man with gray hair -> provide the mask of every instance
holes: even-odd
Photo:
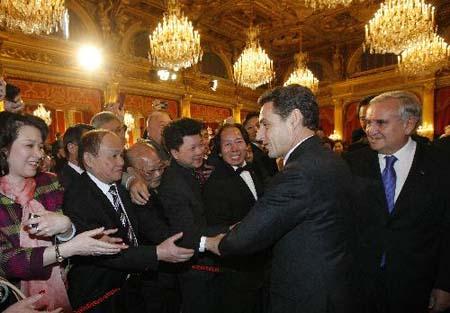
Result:
[[[126,138],[125,140],[126,127],[118,116],[113,113],[109,111],[101,111],[93,116],[90,123],[94,128],[99,129],[105,129],[111,131],[117,135],[121,138],[125,145]]]
[[[434,312],[441,312],[450,307],[450,208],[448,179],[449,175],[448,162],[430,146],[414,141],[411,137],[421,118],[421,102],[413,93],[405,91],[385,92],[371,100],[366,115],[366,132],[370,146],[350,153],[346,157],[354,176],[354,183],[358,220],[360,256],[360,265],[365,278],[365,291],[368,296],[366,312],[386,313],[401,312],[415,313],[426,312],[428,307]]]

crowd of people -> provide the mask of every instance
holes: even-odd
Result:
[[[120,114],[113,110],[97,113],[89,124],[74,124],[49,148],[45,148],[48,127],[37,117],[21,113],[23,106],[17,87],[13,98],[7,83],[0,94],[8,103],[0,116],[0,275],[17,284],[28,298],[14,304],[7,299],[2,305],[7,313],[51,312],[272,313],[302,312],[383,313],[403,312],[408,313],[443,312],[450,308],[450,201],[448,135],[432,143],[415,134],[421,118],[420,100],[408,91],[395,91],[364,99],[358,109],[362,129],[355,131],[351,145],[338,141],[332,143],[320,134],[318,103],[309,89],[296,85],[274,88],[259,98],[260,114],[248,114],[242,125],[232,122],[222,124],[212,139],[201,122],[188,118],[173,120],[165,110],[155,110],[148,115],[145,137],[125,149],[125,127]],[[54,157],[46,161],[46,151]]]

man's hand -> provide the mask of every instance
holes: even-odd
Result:
[[[32,296],[18,302],[12,305],[6,309],[3,313],[35,313],[40,312],[42,311],[36,309],[35,307],[35,303],[43,296],[39,294],[36,295]],[[45,312],[52,313],[58,313],[63,312],[63,308],[59,308],[50,312],[49,311],[45,311]]]
[[[206,241],[205,246],[206,250],[207,250],[219,256],[220,256],[219,245],[225,234],[219,234],[214,237],[206,237]]]
[[[113,229],[104,230],[102,234],[94,239],[113,244],[123,244],[123,239],[119,237],[112,237],[113,234],[117,233],[118,229],[117,228]]]
[[[429,307],[430,311],[430,313],[442,312],[449,308],[450,308],[450,293],[440,289],[433,289],[431,293],[430,303]]]
[[[150,198],[150,194],[148,190],[147,184],[139,177],[135,175],[135,178],[130,182],[129,187],[130,194],[132,202],[139,205],[145,205],[148,201]]]
[[[156,247],[157,257],[159,261],[163,261],[173,263],[184,262],[190,259],[194,255],[194,250],[180,247],[176,246],[174,242],[182,238],[183,234],[180,232],[167,239],[160,244]]]
[[[203,170],[202,171],[203,175],[207,181],[207,179],[208,179],[215,168],[214,166],[210,165],[209,165],[205,163],[203,166]]]

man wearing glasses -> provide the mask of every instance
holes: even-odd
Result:
[[[146,219],[150,211],[152,219],[159,220],[164,225],[163,210],[156,189],[160,186],[161,179],[168,162],[161,160],[157,149],[151,144],[144,142],[138,142],[133,145],[127,150],[125,155],[127,166],[127,172],[132,173],[137,176],[140,180],[146,184],[150,195],[149,201],[143,206],[139,206],[138,209],[147,211]],[[157,312],[178,313],[180,310],[180,293],[175,275],[171,273],[171,268],[166,264],[161,263],[158,268],[158,272],[148,272],[143,274],[143,283],[142,292],[144,297],[147,312]],[[159,244],[155,242],[147,242],[147,244]]]

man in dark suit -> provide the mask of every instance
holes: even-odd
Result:
[[[260,135],[272,158],[284,157],[285,167],[272,180],[265,192],[245,218],[225,236],[218,246],[220,235],[206,240],[207,249],[225,256],[240,254],[249,254],[273,246],[273,254],[271,274],[271,313],[300,312],[304,313],[321,312],[353,312],[352,274],[353,264],[353,248],[352,241],[354,237],[352,214],[350,199],[350,173],[345,163],[331,152],[324,149],[314,132],[318,125],[319,113],[315,97],[309,89],[298,85],[291,85],[286,87],[279,87],[262,95],[258,101],[262,106],[260,117]]]
[[[138,142],[131,146],[126,152],[126,162],[128,166],[128,170],[133,169],[135,175],[139,175],[139,179],[145,182],[147,188],[150,195],[150,200],[142,208],[146,215],[144,219],[150,216],[152,220],[157,220],[161,223],[167,224],[164,215],[163,208],[156,189],[160,184],[162,176],[167,165],[160,157],[157,149],[150,144],[145,142]],[[162,264],[168,266],[160,266],[158,272],[152,271],[148,271],[143,274],[142,292],[146,306],[146,312],[157,313],[180,313],[181,297],[179,287],[175,273],[175,269],[169,264]],[[158,244],[158,242],[151,241],[143,242],[144,244]]]
[[[260,126],[259,123],[259,113],[249,113],[243,123],[243,125],[247,132],[249,136],[251,143],[251,147],[253,154],[253,161],[252,161],[255,171],[257,171],[262,178],[265,184],[267,184],[271,177],[275,175],[278,171],[277,165],[275,159],[271,159],[263,149],[261,143],[257,139],[257,132]]]
[[[202,198],[200,182],[195,171],[203,165],[204,150],[201,134],[202,124],[194,119],[184,118],[173,122],[164,128],[163,136],[166,146],[172,157],[170,165],[164,172],[158,194],[164,209],[164,215],[168,222],[171,233],[183,232],[183,239],[176,243],[185,248],[194,249],[195,255],[192,261],[182,265],[179,276],[182,296],[182,313],[212,313],[216,304],[210,292],[209,284],[214,276],[207,270],[212,261],[205,256],[204,250],[205,236],[209,236],[226,231],[228,227],[219,225],[212,227],[207,226],[205,209]]]
[[[63,139],[63,144],[66,157],[67,161],[62,168],[58,173],[58,178],[65,190],[69,189],[71,183],[81,175],[84,171],[78,162],[78,148],[80,144],[82,135],[86,132],[90,130],[94,129],[94,127],[90,125],[81,123],[75,125],[68,128],[64,134]]]
[[[433,312],[439,312],[450,307],[450,215],[448,159],[428,145],[424,145],[410,139],[421,117],[421,107],[419,99],[412,93],[404,91],[395,91],[382,94],[371,100],[366,116],[367,125],[366,130],[370,147],[350,153],[346,157],[354,176],[354,184],[358,219],[360,255],[360,264],[366,284],[366,291],[369,296],[367,303],[367,312],[387,313],[402,312],[415,313],[426,312],[429,303]]]
[[[262,196],[263,190],[262,180],[246,161],[247,147],[250,143],[248,135],[241,124],[226,124],[219,129],[216,138],[216,144],[219,149],[219,159],[213,172],[204,187],[203,197],[206,208],[207,221],[209,225],[224,225],[231,226],[241,221],[253,206],[256,200]],[[262,312],[264,296],[265,268],[267,257],[264,252],[247,257],[236,257],[221,259],[217,259],[218,272],[214,279],[212,288],[217,297],[219,311],[215,312],[240,313],[248,312],[257,313]]]
[[[366,123],[365,118],[366,120],[366,113],[370,100],[376,97],[372,95],[366,97],[361,100],[357,107],[357,113],[359,121],[361,127],[357,129],[352,132],[352,136],[351,143],[348,148],[348,151],[354,151],[368,146],[367,137],[365,131]]]
[[[138,297],[140,281],[137,273],[158,268],[158,261],[181,262],[188,260],[193,254],[192,250],[177,247],[173,242],[181,238],[182,234],[178,234],[164,241],[163,240],[167,235],[167,228],[151,219],[144,218],[145,212],[140,211],[132,205],[127,192],[116,182],[121,179],[124,162],[122,157],[123,147],[123,142],[119,136],[107,130],[92,130],[83,135],[78,157],[86,170],[65,194],[64,213],[70,217],[78,231],[104,226],[109,229],[118,228],[116,235],[121,238],[130,247],[122,253],[111,257],[105,256],[75,258],[69,274],[69,298],[74,309],[86,309],[90,312],[143,312],[143,300]],[[139,244],[145,239],[161,243],[156,246]]]

